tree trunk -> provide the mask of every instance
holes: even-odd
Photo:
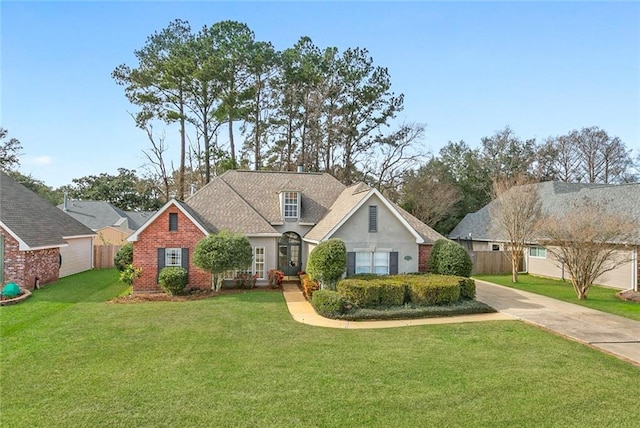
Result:
[[[517,284],[518,280],[518,274],[520,257],[517,253],[513,253],[511,258],[512,266],[512,282]]]
[[[179,169],[178,190],[178,200],[184,200],[185,178],[185,170],[186,148],[186,131],[185,126],[184,103],[182,91],[180,91],[179,109],[180,115],[180,136],[181,142],[180,165]]]
[[[228,123],[230,151],[233,167],[235,169],[237,169],[236,158],[236,154],[234,141],[233,128],[233,121],[231,113],[228,118]]]

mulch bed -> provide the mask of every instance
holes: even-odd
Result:
[[[166,293],[159,292],[157,293],[135,294],[124,296],[120,296],[110,300],[106,303],[126,304],[124,303],[135,303],[177,301],[188,301],[205,299],[217,296],[224,295],[242,294],[249,292],[281,292],[283,288],[264,288],[247,289],[226,289],[216,292],[209,290],[195,290],[182,295],[173,296]]]
[[[616,296],[622,300],[631,301],[635,302],[640,303],[640,292],[632,291],[626,291],[622,292],[616,293]]]

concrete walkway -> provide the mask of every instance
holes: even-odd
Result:
[[[430,324],[443,324],[501,320],[514,320],[518,318],[507,314],[499,313],[466,315],[446,317],[428,318],[405,320],[358,321],[353,321],[335,320],[322,317],[317,314],[309,302],[305,299],[303,294],[295,282],[283,282],[283,292],[287,305],[289,311],[293,319],[298,322],[314,326],[347,329],[366,329],[400,327]]]
[[[482,281],[476,279],[477,299],[491,306],[502,313],[507,314],[532,324],[546,329],[571,339],[588,345],[636,365],[640,366],[640,322],[539,295],[518,290]]]

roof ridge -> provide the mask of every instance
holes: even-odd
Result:
[[[221,178],[223,177],[219,175],[220,181],[227,187],[243,202],[245,206],[246,206],[252,211],[260,218],[265,221],[266,224],[271,225],[271,223],[252,206],[244,197],[231,186],[232,185],[225,180]]]

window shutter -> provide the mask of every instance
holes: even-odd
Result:
[[[390,260],[389,273],[393,275],[394,274],[398,274],[398,252],[390,252]]]
[[[347,276],[350,276],[355,274],[355,270],[356,254],[355,252],[347,252]]]
[[[159,274],[161,270],[165,267],[165,249],[163,248],[158,248],[157,251],[158,256],[157,261],[157,269],[156,282],[158,282]]]
[[[177,231],[178,229],[178,214],[176,213],[169,213],[169,231]]]
[[[189,248],[182,248],[181,251],[181,267],[182,267],[187,270],[187,281],[188,283],[189,273]]]
[[[369,232],[377,232],[377,206],[373,205],[369,206]]]

